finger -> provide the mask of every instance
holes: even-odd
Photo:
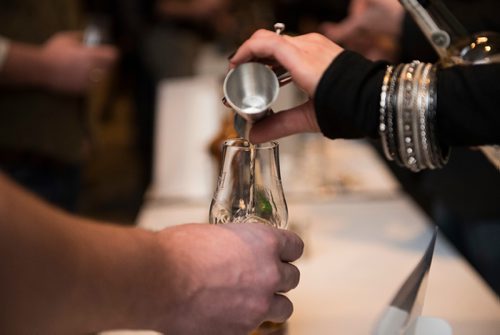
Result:
[[[317,122],[313,104],[311,100],[303,104],[282,112],[271,115],[254,124],[250,133],[250,141],[253,143],[261,143],[280,138],[294,134],[308,132],[319,132],[320,130]]]
[[[252,37],[242,44],[230,61],[230,65],[233,67],[239,64],[250,61],[253,59],[275,59],[280,64],[288,70],[290,70],[295,60],[298,49],[285,38],[273,32],[265,30],[259,30],[251,36]]]
[[[281,263],[280,267],[280,271],[282,279],[276,291],[281,293],[285,293],[297,287],[299,283],[300,279],[300,272],[298,268],[294,265],[289,263]]]
[[[288,318],[289,319],[293,312],[293,305],[291,301],[285,296],[280,294],[275,294],[269,310],[268,314],[265,319],[265,321],[269,321],[279,323],[285,322]]]
[[[94,58],[95,64],[97,66],[105,69],[111,67],[116,61],[119,55],[118,51],[115,47],[111,46],[100,46],[98,47],[92,48],[91,52]]]
[[[278,235],[279,243],[278,251],[280,259],[284,262],[292,262],[298,259],[303,254],[304,244],[301,238],[296,234],[290,231],[278,229],[275,230]]]

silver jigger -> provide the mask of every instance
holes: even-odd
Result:
[[[280,84],[276,75],[269,67],[263,64],[255,62],[244,63],[229,71],[224,81],[223,88],[226,103],[231,107],[243,118],[249,122],[255,122],[268,114],[271,106],[274,103],[278,96]]]

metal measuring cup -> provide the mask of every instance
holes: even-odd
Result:
[[[254,122],[268,114],[271,105],[276,101],[279,91],[279,83],[276,75],[269,67],[263,64],[255,62],[248,62],[240,65],[230,71],[224,80],[223,89],[227,104],[238,114],[247,121]]]
[[[240,65],[228,72],[224,81],[223,86],[224,97],[222,101],[226,106],[232,108],[236,113],[234,123],[235,128],[239,135],[248,139],[248,134],[251,124],[268,115],[272,112],[270,107],[277,99],[280,87],[292,81],[288,72],[282,74],[278,76],[269,66],[256,62],[249,62]],[[274,27],[277,34],[281,34],[285,27],[284,23],[276,23]]]

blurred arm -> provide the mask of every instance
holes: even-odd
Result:
[[[5,85],[14,85],[43,86],[45,82],[44,78],[45,78],[49,68],[48,64],[41,56],[41,48],[27,44],[11,41],[5,51],[3,66],[0,69],[0,84]]]
[[[25,334],[29,333],[50,334],[88,333],[104,329],[140,326],[143,307],[139,302],[142,294],[155,284],[155,275],[151,272],[158,267],[153,256],[158,254],[152,242],[153,234],[137,229],[129,229],[103,224],[98,225],[91,221],[74,217],[48,206],[19,188],[4,177],[0,176],[0,262],[0,291],[3,306],[0,312],[0,334]]]
[[[265,320],[283,322],[291,315],[293,308],[288,298],[280,294],[298,286],[299,270],[290,263],[302,255],[303,244],[299,237],[291,232],[259,224],[212,225],[204,224],[179,225],[154,233],[135,228],[124,228],[71,216],[45,204],[0,175],[0,287],[2,306],[0,313],[0,334],[80,334],[112,329],[150,329],[173,334],[196,335],[203,333],[226,335],[247,334]]]
[[[6,55],[4,66],[0,70],[0,85],[11,87],[38,87],[62,93],[77,94],[85,93],[92,83],[93,74],[99,73],[101,77],[113,66],[117,59],[118,55],[116,48],[109,46],[87,47],[82,44],[80,34],[76,32],[64,32],[53,35],[43,46],[38,46],[12,41]]]

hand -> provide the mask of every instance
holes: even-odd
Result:
[[[45,66],[45,72],[43,79],[45,82],[45,86],[54,91],[75,94],[81,94],[86,92],[91,85],[101,80],[116,62],[118,56],[118,52],[116,48],[111,46],[106,46],[88,47],[82,44],[80,34],[75,32],[63,32],[54,35],[43,46],[41,52],[41,57]]]
[[[236,53],[230,61],[230,66],[234,67],[239,64],[257,59],[276,62],[290,73],[296,85],[313,98],[318,84],[324,72],[331,63],[343,50],[342,48],[321,35],[313,33],[295,37],[278,35],[272,31],[259,30],[238,49]],[[300,132],[320,132],[316,117],[312,100],[304,104],[266,118],[254,125],[250,134],[250,140],[256,144]]]
[[[350,4],[349,13],[348,17],[339,23],[324,22],[319,29],[325,36],[349,49],[360,53],[373,60],[379,60],[381,59],[392,60],[396,57],[397,51],[397,41],[401,33],[404,10],[398,0],[352,0]]]
[[[191,224],[168,228],[157,234],[165,255],[165,266],[169,272],[164,274],[165,287],[171,287],[171,292],[166,292],[167,306],[161,311],[160,330],[168,334],[246,335],[264,321],[284,322],[291,315],[293,307],[288,298],[280,294],[296,287],[299,280],[299,270],[290,263],[300,257],[303,250],[303,243],[294,233],[259,224],[246,224],[210,225]]]

